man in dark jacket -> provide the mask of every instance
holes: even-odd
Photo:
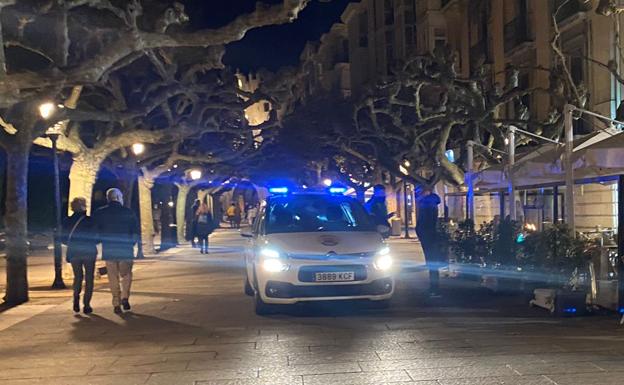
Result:
[[[439,296],[439,269],[443,261],[443,255],[438,244],[437,228],[438,212],[438,206],[441,202],[440,197],[432,191],[430,187],[425,187],[421,195],[417,200],[418,210],[416,232],[422,246],[430,278],[430,296]]]
[[[373,195],[370,200],[366,202],[365,207],[369,213],[374,219],[375,225],[379,226],[383,226],[387,228],[387,233],[383,234],[385,237],[389,236],[390,226],[388,222],[388,213],[387,208],[385,187],[380,184],[374,186]]]
[[[118,314],[122,313],[121,305],[125,311],[130,309],[129,298],[132,279],[132,270],[134,255],[134,247],[138,239],[138,222],[132,210],[123,206],[123,195],[119,189],[113,188],[107,191],[106,195],[108,204],[94,212],[94,220],[102,247],[102,259],[106,261],[107,273],[113,298],[114,311]]]
[[[94,275],[97,253],[96,245],[97,241],[92,219],[86,214],[86,200],[83,198],[74,198],[70,204],[74,214],[63,221],[63,243],[67,245],[66,259],[68,263],[71,263],[74,276],[73,288],[74,296],[73,309],[77,314],[80,310],[80,296],[82,289],[82,282],[85,281],[85,290],[83,300],[84,307],[83,310],[85,314],[90,314],[93,310],[90,305],[93,292],[94,282]]]

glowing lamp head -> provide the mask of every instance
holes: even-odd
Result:
[[[51,102],[44,102],[46,103],[42,103],[39,107],[39,111],[40,115],[43,119],[48,119],[55,113],[57,108],[55,104]]]
[[[144,153],[145,151],[145,145],[142,143],[134,143],[132,146],[132,152],[136,155],[140,155]]]
[[[323,184],[328,187],[332,185],[332,180],[327,178],[328,179],[324,179],[323,182]]]
[[[174,207],[174,202],[172,201],[170,201],[166,204],[170,207]]]
[[[194,169],[189,172],[190,178],[193,180],[198,180],[202,177],[202,173],[201,170]]]

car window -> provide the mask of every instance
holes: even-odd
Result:
[[[329,231],[374,231],[374,226],[368,214],[361,204],[354,199],[341,196],[319,195],[295,195],[284,197],[276,197],[271,199],[266,210],[266,234],[283,233]]]

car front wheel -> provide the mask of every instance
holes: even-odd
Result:
[[[254,290],[249,281],[248,277],[245,277],[244,287],[244,291],[247,296],[254,296],[255,291]]]
[[[263,301],[258,292],[255,292],[254,298],[255,308],[255,313],[260,316],[273,314],[276,312],[275,305],[268,304]]]

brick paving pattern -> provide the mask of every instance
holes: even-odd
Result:
[[[108,291],[100,284],[94,299],[95,314],[89,316],[73,315],[69,298],[46,304],[39,301],[0,314],[0,384],[91,385],[124,384],[161,385],[330,385],[388,384],[441,385],[619,385],[624,384],[624,328],[619,327],[614,317],[604,316],[559,319],[528,307],[522,298],[488,295],[474,288],[446,288],[443,299],[424,299],[425,275],[416,268],[402,275],[395,303],[390,310],[377,310],[358,303],[335,306],[324,304],[296,307],[279,316],[259,317],[254,314],[251,299],[242,293],[241,240],[232,232],[219,232],[213,239],[214,252],[208,256],[187,248],[141,265],[136,271],[132,311],[120,317],[113,314]],[[422,264],[414,242],[396,241],[393,249],[413,267]]]

